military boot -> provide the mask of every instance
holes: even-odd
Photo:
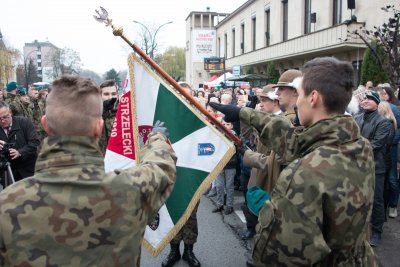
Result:
[[[166,259],[162,262],[162,267],[172,267],[175,263],[181,259],[181,256],[179,248],[180,245],[178,244],[171,244],[171,250],[169,254]]]
[[[182,257],[182,259],[188,263],[190,267],[200,267],[201,265],[199,261],[196,257],[193,252],[193,244],[191,245],[184,244],[184,251]]]

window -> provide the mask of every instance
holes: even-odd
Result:
[[[285,41],[288,39],[288,0],[282,0],[282,7],[283,15],[282,13],[283,23],[283,31],[282,40]]]
[[[269,7],[266,11],[265,9],[265,45],[268,46],[270,45],[270,10]]]
[[[342,0],[333,0],[333,25],[336,25],[341,23],[342,21]]]
[[[304,34],[307,34],[311,32],[311,0],[304,0]]]
[[[245,25],[243,24],[241,24],[241,44],[240,42],[241,54],[245,53],[244,52],[244,41],[245,29]]]
[[[224,58],[227,59],[227,35],[225,32],[224,37]]]
[[[232,57],[235,57],[235,29],[232,29]]]
[[[256,17],[253,17],[252,20],[252,49],[253,51],[256,50]]]

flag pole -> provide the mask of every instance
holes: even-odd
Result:
[[[214,117],[199,103],[180,86],[171,76],[167,73],[154,61],[143,51],[137,45],[132,42],[124,35],[122,27],[117,27],[112,24],[112,20],[108,16],[108,12],[104,8],[100,7],[101,13],[96,9],[97,16],[93,16],[97,21],[105,23],[105,26],[111,26],[114,35],[120,37],[138,54],[152,67],[167,81],[172,85],[194,106],[210,120],[214,124],[222,131],[233,141],[238,145],[241,145],[241,140],[225,127]]]

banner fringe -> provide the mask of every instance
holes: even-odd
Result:
[[[129,56],[129,60],[133,60],[140,64],[171,92],[178,98],[202,121],[227,143],[229,148],[226,154],[224,155],[216,166],[203,181],[194,194],[186,210],[179,220],[174,226],[156,247],[153,247],[147,240],[143,238],[142,246],[155,258],[170,242],[182,228],[189,218],[204,192],[210,185],[215,178],[219,175],[236,151],[235,147],[229,139],[223,134],[212,124],[205,119],[206,117],[194,107],[174,88],[165,80],[153,71],[151,67],[135,55],[135,53],[131,53]],[[134,72],[134,64],[129,61],[129,71]],[[132,84],[132,78],[130,79]]]

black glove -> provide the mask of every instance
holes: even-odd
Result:
[[[117,98],[113,98],[103,101],[103,106],[104,110],[108,111],[113,109],[114,105],[117,100]]]
[[[259,98],[255,95],[251,96],[248,96],[248,100],[250,101],[246,106],[250,108],[254,109],[259,102]]]
[[[167,129],[164,125],[164,122],[160,122],[158,119],[153,127],[152,132],[153,133],[160,133],[164,135],[167,139],[169,138],[169,134]]]
[[[225,115],[224,120],[227,122],[233,122],[238,121],[240,120],[239,115],[241,108],[240,108],[235,105],[223,105],[219,103],[211,102],[209,104],[210,106],[218,111],[219,111]]]

